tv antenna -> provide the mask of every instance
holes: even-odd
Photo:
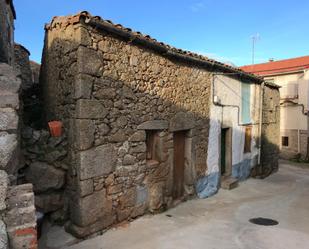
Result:
[[[251,36],[252,42],[252,65],[254,65],[255,61],[255,46],[256,42],[260,40],[260,36],[258,32],[257,34]]]

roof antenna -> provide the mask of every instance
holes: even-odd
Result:
[[[256,42],[260,40],[260,36],[258,32],[257,34],[251,36],[252,42],[252,65],[256,64],[255,63],[255,46]]]

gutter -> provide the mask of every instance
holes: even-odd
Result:
[[[292,71],[284,72],[279,72],[270,74],[260,75],[265,78],[266,77],[271,77],[284,75],[295,74],[301,73],[305,70],[304,69],[301,69]]]

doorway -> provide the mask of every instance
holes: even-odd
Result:
[[[185,147],[186,135],[186,131],[176,131],[178,132],[174,132],[174,159],[173,180],[173,199],[178,199],[182,197],[184,193],[184,179],[185,159]]]
[[[222,128],[221,131],[221,176],[231,176],[232,172],[232,133],[231,128]]]

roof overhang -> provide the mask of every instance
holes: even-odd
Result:
[[[254,82],[260,84],[265,80],[257,75],[246,72],[236,67],[231,66],[198,54],[180,49],[175,48],[167,44],[158,41],[152,38],[148,35],[145,35],[139,32],[134,31],[119,24],[113,24],[110,20],[105,20],[100,17],[90,15],[88,12],[84,11],[76,15],[64,17],[54,17],[51,23],[45,26],[46,30],[52,29],[59,21],[65,25],[80,23],[89,26],[98,31],[106,32],[124,40],[132,44],[145,47],[165,57],[193,65],[206,68],[206,67],[212,72],[219,71],[225,73],[232,73],[238,76],[242,79]]]

